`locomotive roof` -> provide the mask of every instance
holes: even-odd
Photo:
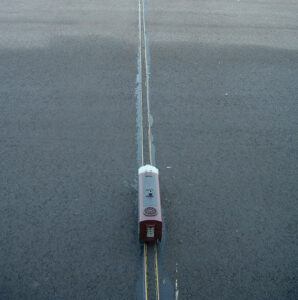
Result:
[[[139,174],[145,173],[147,172],[151,172],[157,174],[159,174],[159,170],[155,167],[151,165],[147,164],[148,165],[145,165],[139,168],[138,173]]]

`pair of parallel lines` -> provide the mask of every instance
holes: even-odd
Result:
[[[141,101],[140,105],[141,115],[141,143],[142,161],[142,165],[146,164],[145,163],[144,156],[144,147],[143,112],[143,55],[144,57],[145,73],[145,81],[146,93],[145,98],[147,106],[147,114],[148,140],[149,162],[152,166],[151,136],[150,115],[149,91],[149,80],[148,63],[147,52],[146,33],[145,16],[144,5],[143,0],[139,0],[139,59],[140,91],[140,95]],[[144,49],[144,55],[143,54],[143,47]]]
[[[157,242],[155,242],[154,245],[154,262],[155,280],[155,290],[156,300],[160,300],[159,293],[159,282],[158,263],[157,246]],[[144,276],[145,296],[144,294],[145,300],[149,299],[148,298],[148,288],[147,269],[147,243],[144,243]]]
[[[141,121],[141,143],[142,165],[146,164],[145,163],[144,156],[144,140],[143,117],[143,60],[144,58],[145,74],[145,86],[146,90],[145,99],[147,106],[147,112],[148,142],[149,162],[152,166],[151,134],[150,115],[149,90],[149,81],[148,62],[147,53],[146,36],[145,13],[144,4],[143,0],[139,0],[139,59],[140,93],[140,99]],[[155,288],[156,300],[160,300],[159,293],[159,283],[158,262],[157,245],[157,241],[154,244],[154,260],[155,282]],[[144,243],[144,294],[145,300],[148,300],[148,290],[147,257],[147,243]],[[144,50],[144,56],[143,53],[143,48]]]

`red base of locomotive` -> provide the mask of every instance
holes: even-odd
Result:
[[[156,221],[144,221],[139,223],[139,240],[142,242],[154,242],[157,240],[159,240],[160,241],[162,237],[162,222]],[[151,230],[152,232],[152,229],[154,233],[153,237],[148,236],[147,232]]]

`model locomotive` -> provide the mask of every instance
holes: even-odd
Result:
[[[138,171],[138,212],[139,238],[141,242],[153,242],[157,240],[161,240],[162,236],[162,224],[161,203],[160,199],[159,176],[159,170],[155,167],[151,165],[145,165],[140,167]]]

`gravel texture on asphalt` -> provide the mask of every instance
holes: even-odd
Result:
[[[156,162],[159,169],[165,229],[165,233],[160,255],[160,286],[178,282],[179,299],[297,299],[297,197],[297,154],[298,2],[289,0],[239,1],[146,0],[146,9],[150,53],[152,130],[156,151]],[[10,300],[25,299],[138,299],[137,284],[141,277],[141,253],[137,238],[136,187],[137,162],[136,87],[138,44],[138,2],[133,0],[87,1],[2,0],[0,14],[0,154],[0,299]],[[161,300],[169,298],[165,292]]]

